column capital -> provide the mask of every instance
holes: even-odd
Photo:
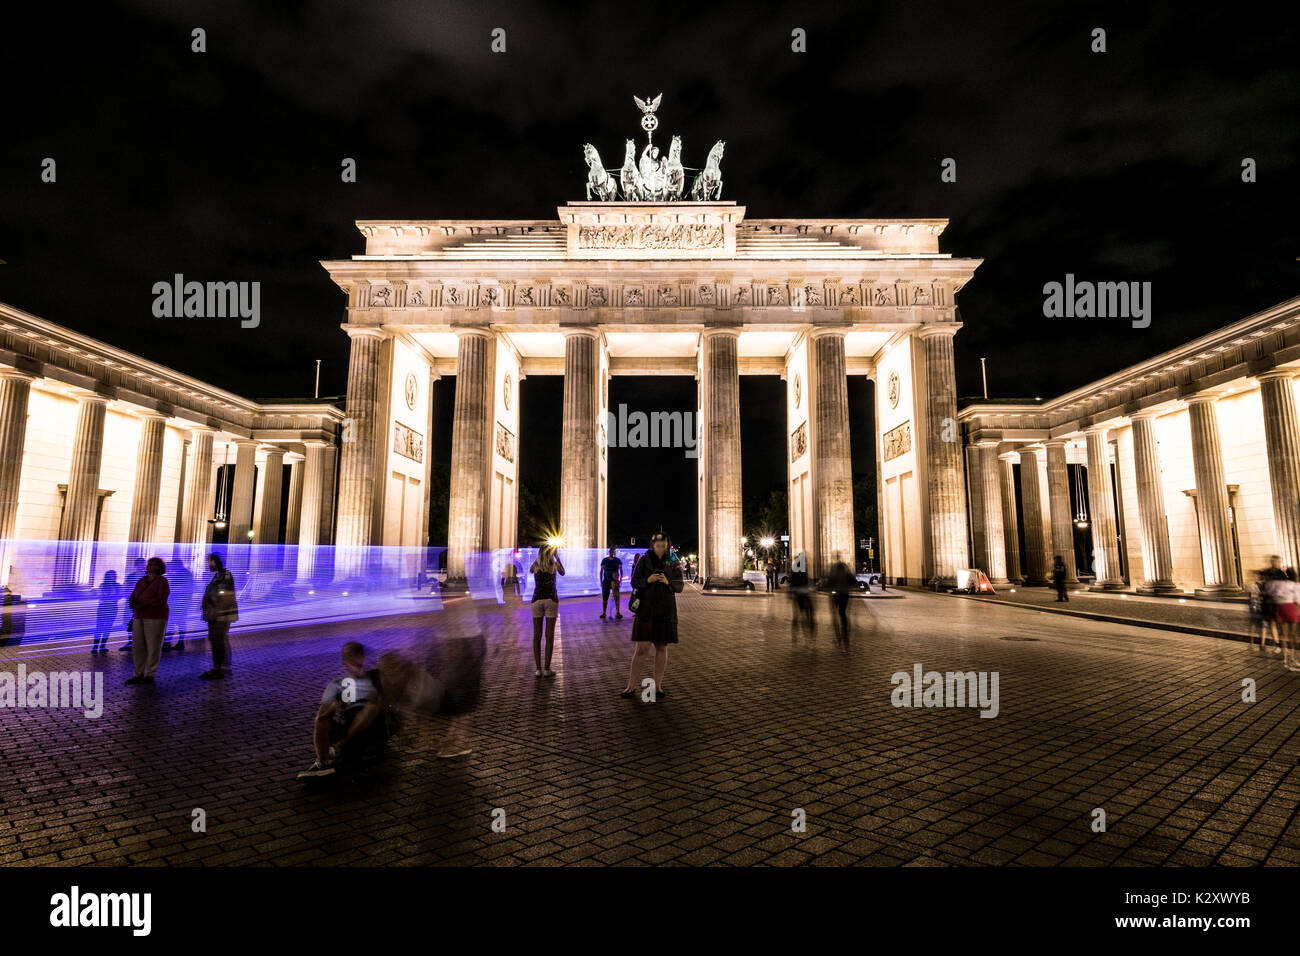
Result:
[[[1300,376],[1300,369],[1285,367],[1280,367],[1261,372],[1253,376],[1256,381],[1261,382],[1268,380],[1293,380]],[[1,370],[0,374],[4,374]]]
[[[1085,436],[1097,436],[1105,438],[1108,433],[1111,429],[1110,423],[1091,424],[1082,430]]]
[[[1040,444],[1045,448],[1056,446],[1064,448],[1070,444],[1072,439],[1065,437],[1050,437],[1041,441]]]
[[[999,444],[998,449],[998,459],[1004,461],[1017,462],[1019,457],[1020,447],[1004,442]]]
[[[809,332],[809,340],[815,340],[827,337],[835,337],[843,339],[847,333],[848,329],[842,327],[830,326],[813,326]]]
[[[600,331],[595,325],[575,325],[562,327],[561,331],[566,340],[571,337],[578,336],[596,339],[600,338]]]
[[[1153,421],[1163,414],[1160,410],[1153,408],[1141,409],[1132,413],[1128,416],[1131,421]]]
[[[14,367],[4,366],[0,366],[0,379],[11,379],[32,382],[38,377],[36,374],[24,371]]]
[[[737,339],[741,331],[739,327],[733,326],[710,326],[703,329],[700,334],[702,340],[707,340],[708,338],[720,336],[729,336]]]
[[[1204,391],[1182,397],[1189,407],[1195,405],[1203,405],[1208,404],[1213,405],[1221,397],[1221,393],[1217,391],[1212,390],[1210,391]]]
[[[379,327],[344,324],[343,328],[350,338],[363,338],[368,337],[382,340],[391,337],[391,333]]]
[[[977,447],[984,448],[994,447],[995,448],[1001,445],[1001,441],[998,439],[980,438],[971,443]]]
[[[145,409],[138,412],[133,412],[136,417],[143,421],[152,421],[157,420],[165,422],[169,420],[169,416],[165,414],[152,410]]]
[[[230,443],[239,447],[251,445],[251,446],[258,447],[262,444],[259,440],[249,437],[243,437],[237,436],[232,439]]]
[[[280,446],[271,444],[258,444],[258,451],[267,454],[265,455],[279,454],[283,455],[287,453],[286,449]]]
[[[487,339],[492,337],[492,333],[490,329],[483,327],[468,326],[466,327],[457,327],[453,329],[454,334],[457,336],[458,340],[466,338],[480,338]]]
[[[923,324],[912,332],[916,338],[924,339],[939,336],[953,337],[962,326],[961,323],[953,322],[951,323],[931,323]]]
[[[1036,458],[1040,449],[1045,450],[1042,445],[1034,444],[1032,445],[1025,445],[1020,447],[1017,452],[1020,457],[1022,465],[1026,454]]]

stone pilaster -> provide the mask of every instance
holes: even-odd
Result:
[[[335,520],[337,504],[337,483],[339,451],[338,446],[326,443],[322,452],[322,475],[321,512],[319,530],[319,543],[323,545],[335,544],[336,524]],[[372,524],[372,533],[377,544],[381,543],[382,527]],[[379,436],[376,441],[377,453],[383,451],[378,446],[383,436]],[[376,482],[375,489],[380,486]]]
[[[953,338],[957,330],[955,326],[923,326],[914,336],[923,346],[926,375],[925,408],[926,469],[930,543],[933,563],[933,578],[943,586],[956,584],[956,571],[968,565],[966,501],[957,418]]]
[[[1063,439],[1052,439],[1045,442],[1049,499],[1053,546],[1053,560],[1058,553],[1066,566],[1066,583],[1070,586],[1078,585],[1077,568],[1074,549],[1074,517],[1071,509],[1069,472],[1066,450],[1067,441]]]
[[[129,522],[128,541],[134,544],[150,544],[156,539],[166,423],[165,416],[149,414],[142,417],[140,437],[138,442],[134,484]]]
[[[320,543],[321,500],[324,486],[324,457],[325,443],[318,441],[309,441],[305,444],[305,459],[301,466],[302,471],[297,561],[297,578],[309,581],[316,575],[318,561],[318,547]]]
[[[1088,461],[1088,490],[1090,506],[1094,572],[1096,576],[1092,589],[1112,590],[1124,587],[1119,554],[1112,479],[1110,470],[1108,446],[1108,430],[1103,426],[1094,426],[1085,431]]]
[[[988,566],[982,569],[994,585],[1008,583],[998,455],[997,442],[980,442],[977,446],[979,450],[979,467],[982,490],[985,544],[987,549]]]
[[[1276,545],[1284,566],[1300,569],[1300,423],[1298,419],[1294,369],[1273,370],[1259,375],[1274,518]]]
[[[966,469],[967,467],[966,484],[969,500],[969,516],[971,547],[971,560],[976,568],[987,568],[989,563],[985,524],[983,490],[980,453],[979,446],[972,443],[965,446]]]
[[[707,542],[706,586],[721,588],[743,587],[741,540],[743,536],[742,491],[742,471],[739,399],[738,330],[706,330],[702,338],[705,373],[702,398],[705,410],[705,429],[703,454],[707,456],[704,510],[705,526],[701,531]]]
[[[1042,510],[1042,497],[1039,481],[1038,455],[1034,448],[1022,448],[1019,453],[1022,498],[1022,510],[1025,535],[1025,551],[1023,564],[1026,586],[1042,586],[1048,584],[1047,545]]]
[[[458,584],[466,581],[466,560],[469,555],[485,548],[487,534],[486,465],[492,450],[488,425],[492,362],[488,351],[496,346],[489,332],[477,330],[458,330],[457,376],[453,420],[447,565],[447,580]]]
[[[1234,560],[1229,515],[1229,502],[1223,463],[1216,407],[1217,397],[1211,394],[1199,394],[1188,399],[1190,429],[1197,490],[1197,507],[1205,587],[1195,590],[1198,597],[1214,598],[1238,593],[1240,589]]]
[[[1161,470],[1154,425],[1155,413],[1141,412],[1132,416],[1131,422],[1134,447],[1134,458],[1144,576],[1143,586],[1138,589],[1141,593],[1164,593],[1178,590],[1173,581],[1173,569]]]
[[[855,564],[853,493],[844,333],[840,331],[814,332],[810,342],[815,396],[812,411],[816,417],[813,432],[813,446],[818,544],[814,574],[823,577],[837,559],[853,568]]]
[[[0,587],[7,583],[10,564],[13,557],[7,544],[15,535],[31,383],[33,376],[11,368],[0,369]]]
[[[256,543],[274,545],[279,543],[280,529],[280,513],[283,494],[283,469],[285,450],[275,446],[269,446],[266,451],[263,469],[262,494],[260,512],[257,524],[257,532]]]
[[[301,522],[303,480],[305,457],[291,452],[287,457],[290,464],[289,502],[286,512],[284,541],[286,546],[296,546],[299,542]]]
[[[350,350],[346,411],[350,424],[346,429],[341,456],[335,541],[339,549],[336,573],[343,578],[362,571],[364,550],[373,544],[373,525],[377,479],[381,483],[385,477],[377,469],[377,442],[383,440],[379,430],[385,425],[377,421],[381,387],[386,387],[379,374],[382,351],[387,335],[377,328],[349,328]],[[312,497],[318,512],[314,519],[313,538],[320,540],[321,522],[319,511],[326,487],[333,480],[325,476],[323,451],[317,451],[318,466],[323,483]]]
[[[1004,545],[1008,579],[1014,585],[1020,584],[1024,577],[1021,566],[1019,542],[1019,518],[1017,510],[1014,480],[1014,465],[1018,455],[1012,451],[1003,451],[998,455],[999,467],[999,487],[1003,520]]]
[[[560,535],[566,548],[576,553],[596,548],[599,536],[599,457],[597,416],[599,407],[598,352],[600,345],[597,331],[593,328],[565,329],[565,353],[562,430],[560,505]]]
[[[78,413],[72,448],[69,476],[59,530],[60,547],[56,575],[56,582],[62,586],[91,584],[96,519],[99,505],[99,489],[107,399],[96,394],[78,397]]]
[[[181,541],[201,545],[209,541],[210,529],[208,522],[213,513],[212,482],[213,453],[215,432],[209,429],[194,429],[191,433],[189,459],[186,466],[183,527]]]
[[[235,468],[232,483],[230,514],[228,518],[227,544],[231,546],[244,546],[250,543],[249,533],[252,529],[255,488],[255,477],[257,441],[249,439],[237,439]]]

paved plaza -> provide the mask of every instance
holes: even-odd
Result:
[[[94,657],[82,649],[45,657],[37,645],[0,649],[0,670],[105,668],[105,710],[97,721],[70,710],[0,711],[0,865],[454,864],[1101,865],[1300,863],[1299,676],[1239,642],[1062,616],[915,591],[890,599],[854,599],[851,639],[837,642],[826,605],[819,602],[817,634],[793,639],[785,595],[703,595],[689,588],[679,600],[682,644],[673,649],[663,702],[619,700],[631,651],[630,620],[601,622],[594,598],[562,601],[555,679],[534,679],[527,606],[485,611],[461,597],[440,613],[234,634],[235,676],[225,683],[196,680],[209,663],[204,641],[165,655],[155,687],[124,687],[129,654]],[[338,647],[355,637],[377,654],[442,635],[482,632],[488,644],[483,700],[476,716],[472,756],[438,760],[444,717],[409,721],[382,764],[365,774],[300,782],[295,775],[311,762],[310,721],[325,682],[339,676]],[[997,672],[999,713],[983,719],[976,708],[894,707],[891,674],[924,670]],[[1256,683],[1256,702],[1241,700],[1246,677]],[[206,814],[206,833],[191,829],[196,807]],[[1106,811],[1106,832],[1092,832],[1097,808]],[[802,809],[807,832],[791,827]]]

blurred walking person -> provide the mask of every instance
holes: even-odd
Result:
[[[178,612],[170,615],[168,631],[174,639],[174,643],[164,640],[163,648],[167,650],[184,650],[184,635],[191,613],[191,604],[195,590],[194,575],[179,558],[174,558],[169,584],[173,598],[172,603]]]
[[[620,586],[623,575],[622,561],[616,555],[616,549],[612,546],[608,551],[608,556],[601,561],[600,570],[601,574],[602,608],[600,619],[607,619],[607,607],[612,592],[616,619],[621,620],[623,616],[620,609]]]
[[[546,545],[541,548],[529,571],[534,575],[534,587],[532,599],[533,649],[535,664],[535,677],[551,677],[556,675],[551,668],[555,631],[558,618],[558,593],[556,575],[565,575],[565,569],[554,546]],[[542,657],[543,626],[545,626],[545,658]]]
[[[678,621],[675,596],[683,590],[684,584],[679,559],[670,549],[670,542],[666,534],[658,532],[652,536],[650,548],[637,560],[632,578],[633,593],[638,599],[631,637],[635,644],[627,685],[620,696],[625,699],[636,697],[636,689],[652,644],[654,649],[653,669],[656,701],[667,697],[663,684],[668,658],[668,645],[678,643]]]
[[[154,557],[146,561],[145,574],[136,581],[127,603],[132,613],[132,649],[134,661],[134,675],[125,684],[153,684],[161,656],[163,637],[169,614],[168,600],[170,592],[169,584],[165,576],[166,566],[160,558]]]
[[[122,588],[118,582],[116,570],[107,570],[98,589],[98,602],[96,616],[96,625],[92,647],[92,654],[107,653],[107,641],[117,620],[120,605]]]
[[[847,611],[850,595],[850,590],[856,582],[851,570],[837,552],[827,575],[827,584],[830,594],[832,607],[835,615],[834,620],[837,638],[842,640],[847,638],[850,626]]]
[[[212,652],[213,667],[199,676],[201,680],[221,679],[229,676],[229,651],[228,636],[230,625],[238,620],[235,584],[232,574],[224,565],[219,554],[213,553],[208,555],[208,565],[213,574],[204,591],[201,608],[202,616],[208,627],[208,637]]]
[[[1283,650],[1283,662],[1288,670],[1300,670],[1300,647],[1297,647],[1297,631],[1300,626],[1300,585],[1295,568],[1286,568],[1285,578],[1276,582],[1275,602],[1277,627]]]
[[[1069,602],[1066,586],[1067,569],[1065,564],[1061,555],[1054,556],[1054,562],[1051,570],[1052,580],[1057,593],[1056,602]]]
[[[447,759],[472,754],[470,739],[473,714],[480,702],[484,661],[486,654],[486,642],[482,633],[468,637],[445,640],[439,647],[439,663],[437,672],[444,685],[441,712],[450,718],[447,731],[437,757]]]
[[[811,598],[811,586],[807,570],[805,553],[799,552],[792,563],[789,578],[789,588],[792,606],[792,639],[796,641],[800,631],[806,629],[811,634],[815,634],[815,615]]]

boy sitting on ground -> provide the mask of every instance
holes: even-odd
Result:
[[[333,775],[337,763],[347,748],[364,735],[369,739],[376,733],[386,734],[387,730],[379,671],[365,667],[365,650],[359,642],[351,641],[342,647],[342,662],[348,676],[332,681],[326,688],[315,718],[313,736],[316,759],[311,767],[299,774],[298,778]]]

